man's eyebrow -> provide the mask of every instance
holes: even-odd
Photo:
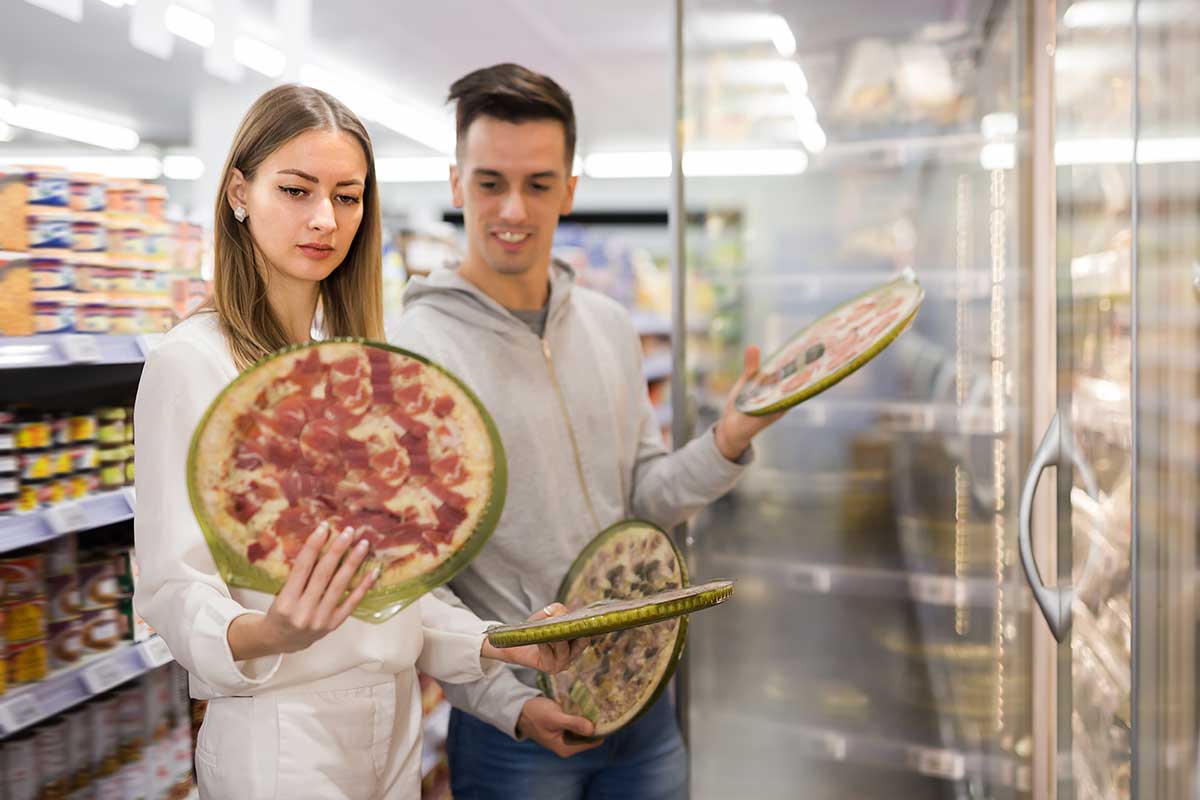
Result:
[[[486,168],[477,168],[473,170],[473,175],[488,177],[503,177],[502,173],[497,170]],[[559,172],[552,170],[531,174],[528,178],[543,180],[549,178],[559,177]]]

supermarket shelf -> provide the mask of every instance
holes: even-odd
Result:
[[[660,353],[649,356],[643,361],[643,371],[647,381],[654,381],[669,378],[672,372],[672,359],[670,353]]]
[[[421,774],[424,779],[436,766],[440,759],[438,749],[446,739],[451,707],[448,701],[442,700],[423,721],[422,754]]]
[[[7,694],[0,701],[0,737],[6,737],[140,676],[171,661],[172,657],[161,637],[153,636],[149,640],[136,644],[126,644],[111,652],[96,656],[75,667],[52,676],[40,682]]]
[[[855,428],[868,424],[878,431],[897,433],[958,433],[974,435],[998,435],[1006,432],[1011,421],[1004,418],[998,431],[990,408],[970,407],[961,408],[953,404],[933,404],[925,402],[888,401],[884,400],[835,402],[820,400],[809,400],[789,410],[783,421],[789,426]],[[1008,409],[1007,417],[1014,415],[1016,410]]]
[[[635,327],[640,336],[653,336],[670,337],[672,332],[672,322],[670,316],[654,312],[634,311],[630,313]],[[689,316],[687,320],[687,326],[690,333],[702,333],[709,327],[710,321],[707,317],[694,317]]]
[[[932,605],[960,607],[968,606],[987,607],[996,605],[1000,587],[990,579],[957,578],[953,576],[829,564],[775,560],[733,554],[713,553],[707,557],[724,574],[759,577],[777,581],[789,590],[821,594],[842,594],[878,597],[907,597],[916,602]]]
[[[1016,758],[932,746],[900,740],[846,733],[835,729],[779,722],[760,718],[718,713],[710,716],[714,724],[730,724],[734,730],[751,726],[758,727],[758,737],[769,737],[797,756],[909,772],[950,781],[956,781],[985,776],[991,781],[1024,791],[1031,790],[1031,765]]]
[[[37,545],[66,534],[85,531],[133,519],[135,496],[132,488],[99,494],[74,501],[66,502],[48,509],[0,518],[0,552]]]
[[[146,356],[161,340],[162,334],[120,335],[61,334],[24,337],[0,337],[0,370],[89,365],[137,364],[143,362]]]

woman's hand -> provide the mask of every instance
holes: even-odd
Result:
[[[566,669],[591,642],[591,638],[585,638],[549,643],[508,648],[496,648],[484,637],[480,656],[534,669],[551,675]],[[565,614],[568,610],[560,603],[554,603],[530,616],[527,621],[536,621]]]
[[[354,575],[368,555],[369,543],[362,539],[350,550],[355,530],[347,528],[334,538],[325,552],[321,552],[330,532],[328,524],[323,522],[310,536],[294,562],[288,579],[265,615],[249,614],[238,617],[228,627],[228,640],[235,661],[303,650],[342,625],[358,605],[379,576],[378,568],[372,570],[346,598],[341,600]]]

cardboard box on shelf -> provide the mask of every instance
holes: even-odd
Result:
[[[0,336],[27,336],[34,334],[32,275],[31,262],[23,256],[11,257],[0,255]]]

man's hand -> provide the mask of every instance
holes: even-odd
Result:
[[[728,461],[737,461],[749,446],[755,435],[782,417],[787,412],[781,411],[767,416],[752,416],[744,414],[737,410],[735,402],[746,382],[756,375],[759,369],[761,355],[758,347],[751,345],[746,348],[744,355],[744,371],[728,396],[723,413],[716,426],[715,432],[717,448]]]
[[[594,731],[593,723],[586,718],[566,714],[558,703],[544,696],[529,699],[523,707],[517,725],[517,730],[523,736],[534,741],[563,758],[567,758],[602,745],[603,740],[581,742],[568,740],[565,735],[572,734],[582,737],[590,737]]]
[[[591,642],[591,638],[583,638],[566,641],[506,648],[497,648],[490,644],[485,637],[481,649],[482,657],[526,667],[550,674],[556,673],[566,669]],[[562,603],[554,603],[530,616],[527,621],[536,621],[564,614],[568,611]]]

